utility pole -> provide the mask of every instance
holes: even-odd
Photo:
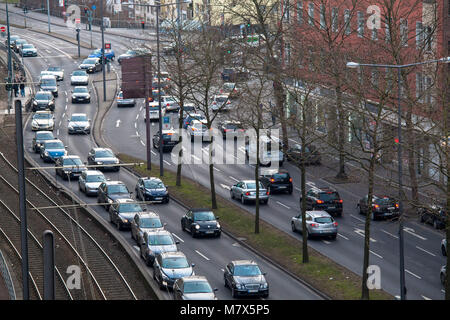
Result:
[[[51,33],[50,22],[50,11],[49,0],[47,0],[47,6],[48,22],[48,32]]]
[[[147,170],[151,170],[151,151],[150,134],[151,136],[150,127],[149,106],[149,92],[147,74],[147,60],[145,55],[142,60],[143,60],[144,68],[144,73],[145,95],[145,99],[144,103],[145,103],[146,125],[146,143],[147,163]],[[151,62],[151,57],[149,60],[150,64]],[[161,140],[160,143],[161,145]]]
[[[102,67],[103,79],[103,89],[104,101],[106,101],[106,81],[105,68],[104,43],[104,33],[103,14],[104,14],[103,7],[103,0],[100,1],[101,23],[101,31],[102,39],[101,58]]]
[[[80,59],[80,29],[81,28],[77,27],[76,32],[76,36],[78,47],[78,56]]]
[[[158,92],[158,99],[159,121],[159,130],[160,142],[159,146],[160,160],[160,176],[162,177],[164,174],[164,168],[162,142],[162,117],[160,87],[160,49],[159,26],[159,18],[160,6],[160,2],[158,2],[156,15],[157,33],[157,70]]]
[[[8,53],[8,83],[12,84],[12,80],[14,76],[14,74],[12,66],[12,60],[11,49],[10,44],[11,46],[10,39],[10,33],[9,16],[8,5],[8,1],[6,1],[6,8],[7,28],[7,41],[8,49],[7,47]],[[12,86],[10,85],[11,89],[8,93],[8,114],[12,113],[11,112],[12,104]]]

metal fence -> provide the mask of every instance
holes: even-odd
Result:
[[[0,252],[0,273],[4,280],[9,294],[11,300],[16,300],[16,295],[12,279],[6,262],[4,258],[1,249]]]

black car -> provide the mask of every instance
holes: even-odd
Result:
[[[343,208],[343,201],[337,191],[333,189],[326,187],[322,187],[320,188],[314,188],[310,190],[306,193],[306,204],[307,210],[323,210],[327,212],[332,215],[342,216]],[[300,196],[300,206],[302,199]]]
[[[88,58],[84,60],[83,61],[79,66],[79,69],[86,70],[87,73],[94,73],[100,71],[102,71],[103,67],[103,65],[100,60],[99,58]]]
[[[434,228],[439,229],[444,229],[446,225],[447,217],[445,210],[443,205],[432,205],[428,207],[419,208],[418,211],[419,218],[421,223],[427,223],[433,225]]]
[[[293,191],[293,186],[292,179],[288,171],[283,169],[270,169],[268,170],[262,171],[262,175],[260,176],[260,180],[264,187],[268,190],[270,194],[277,192],[286,192],[291,195]]]
[[[54,111],[55,109],[55,99],[53,95],[50,91],[38,91],[33,98],[32,106],[32,110],[33,112],[41,110],[49,110]]]
[[[10,35],[10,48],[12,49],[14,45],[14,41],[21,38],[19,37],[21,36],[14,35]],[[7,38],[5,41],[5,46],[7,46],[8,40]]]
[[[56,174],[61,176],[65,180],[79,178],[83,171],[87,170],[86,166],[84,165],[79,156],[73,155],[68,155],[60,157],[55,160],[55,168]]]
[[[32,141],[32,148],[35,153],[39,153],[42,145],[44,141],[49,140],[54,140],[55,138],[52,132],[50,131],[36,131],[35,134],[35,136]]]
[[[121,170],[119,165],[115,166],[115,164],[119,164],[119,161],[110,148],[92,148],[89,152],[87,159],[88,161],[88,165],[97,165],[100,167],[95,167],[95,169],[103,171],[110,170],[117,171]],[[104,167],[101,165],[105,165]]]
[[[144,178],[139,178],[135,187],[136,199],[143,201],[159,201],[162,203],[169,203],[169,193],[166,186],[164,184],[161,179],[153,177],[142,177]]]
[[[83,103],[90,103],[91,100],[90,91],[87,86],[76,86],[72,91],[72,95],[71,100],[73,104],[82,102]]]
[[[190,209],[181,219],[181,227],[183,231],[187,230],[191,233],[192,237],[200,236],[202,235],[206,236],[210,235],[220,237],[221,233],[221,227],[218,221],[218,217],[216,217],[212,211],[208,209]]]
[[[289,148],[286,153],[287,159],[288,161],[292,161],[298,164],[303,160],[307,164],[315,164],[319,165],[321,162],[321,154],[314,145],[307,144],[304,151],[302,151],[302,146],[299,144],[295,144]]]
[[[235,139],[243,137],[245,133],[245,129],[243,127],[242,123],[238,121],[228,120],[224,120],[219,123],[218,128],[221,131],[223,139],[225,139],[228,137]]]
[[[399,205],[396,199],[392,198],[393,197],[385,196],[373,195],[372,200],[372,209],[371,216],[372,220],[376,220],[380,218],[394,218],[398,217],[399,213]],[[361,199],[357,205],[360,214],[367,214],[368,210],[368,194]]]
[[[130,198],[131,200],[131,195],[127,187],[123,182],[119,181],[105,181],[98,187],[97,203],[102,203],[105,209],[109,210],[109,206],[117,199],[121,199]]]
[[[28,40],[22,39],[16,39],[13,43],[13,50],[17,53],[19,53],[19,49],[21,45],[29,43],[26,41]]]
[[[243,68],[224,68],[221,74],[221,77],[223,81],[230,82],[236,82],[242,80],[247,80],[249,77],[249,71]]]
[[[136,214],[144,212],[146,209],[132,199],[128,198],[120,199],[121,198],[113,200],[115,201],[110,205],[109,210],[109,214],[110,222],[116,225],[118,230],[122,230],[126,228],[131,228],[131,223],[134,218]]]
[[[168,151],[168,152],[172,151],[172,150],[179,141],[178,140],[178,134],[173,130],[163,130],[162,133],[162,146],[163,152]],[[159,130],[153,137],[153,147],[159,150],[160,144],[160,137]]]
[[[224,281],[225,287],[230,288],[233,298],[236,298],[240,296],[261,296],[265,298],[269,296],[269,286],[265,278],[266,273],[262,273],[256,262],[248,260],[231,261],[226,267],[224,273]]]

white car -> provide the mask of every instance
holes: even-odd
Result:
[[[220,110],[221,111],[227,111],[231,109],[231,102],[228,94],[224,95],[214,95],[210,107],[211,110],[216,112]]]
[[[71,85],[88,85],[89,80],[89,76],[85,70],[76,70],[72,72],[71,77]]]
[[[46,72],[47,72],[52,75],[54,75],[57,79],[57,81],[63,81],[64,79],[64,69],[60,68],[62,67],[55,66],[51,66],[47,68]]]
[[[54,117],[51,111],[38,111],[33,115],[31,124],[32,126],[32,130],[35,131],[42,130],[46,130],[53,131],[54,129]]]
[[[68,119],[69,122],[68,127],[68,133],[70,134],[83,133],[90,134],[90,120],[85,113],[76,113],[72,114],[70,119]]]
[[[194,137],[197,136],[201,136],[203,141],[204,140],[210,141],[211,140],[210,129],[209,131],[206,124],[206,120],[193,120],[187,127],[188,134],[190,135],[191,139],[191,141],[194,141]]]

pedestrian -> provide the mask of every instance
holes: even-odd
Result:
[[[15,98],[16,97],[18,97],[18,93],[19,89],[18,79],[17,76],[16,76],[13,82],[12,88],[13,88]]]
[[[21,78],[19,88],[20,86],[20,91],[21,97],[25,97],[25,85],[26,79],[23,75]]]

